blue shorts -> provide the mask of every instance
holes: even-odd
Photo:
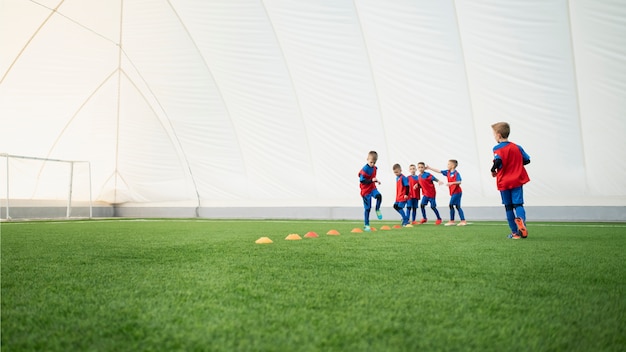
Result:
[[[363,205],[365,209],[371,209],[371,199],[376,197],[377,195],[381,195],[379,191],[376,189],[375,188],[372,192],[362,197],[363,201]]]
[[[407,207],[410,208],[418,208],[419,206],[419,200],[416,198],[409,198],[407,202]]]
[[[406,208],[405,207],[407,203],[408,202],[396,202],[395,201],[394,206],[398,206],[396,207],[400,209]]]
[[[456,193],[452,195],[451,194],[449,205],[454,205],[458,207],[462,206],[461,205],[461,199],[462,193]]]
[[[436,207],[436,199],[434,198],[423,196],[421,201],[421,205],[424,206],[428,204],[430,202],[431,207]]]
[[[511,189],[500,191],[502,200],[502,204],[507,205],[524,204],[523,194],[523,190],[522,186]]]

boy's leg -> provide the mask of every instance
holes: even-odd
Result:
[[[511,230],[512,235],[517,233],[517,226],[515,222],[515,216],[511,194],[511,190],[502,190],[501,195],[502,201],[505,207],[506,216],[508,224]]]
[[[461,221],[465,220],[464,214],[461,208],[461,199],[462,193],[456,193],[451,196],[450,202],[451,210],[451,214],[455,213],[453,208],[452,210],[453,205],[459,213],[459,217]],[[451,219],[455,219],[452,216]]]
[[[453,222],[454,222],[455,214],[454,206],[453,204],[449,204],[450,217],[450,221]]]
[[[365,227],[369,227],[369,218],[371,207],[371,195],[366,195],[362,197],[363,201],[364,211],[364,225]]]
[[[430,202],[431,206],[431,208],[434,212],[435,214],[437,219],[436,224],[440,224],[441,222],[441,217],[437,209],[436,199],[435,198],[431,198]]]
[[[456,208],[459,214],[460,219],[461,221],[465,221],[465,218],[464,213],[461,207],[459,206],[461,205],[457,205]]]
[[[423,197],[420,205],[422,216],[421,224],[427,221],[426,213],[425,209],[426,205],[428,202],[427,197]]]
[[[396,202],[395,204],[394,202],[394,209],[401,215],[402,221],[402,225],[406,225],[408,223],[407,216],[407,215],[404,210],[404,205],[405,204]]]
[[[374,190],[373,194],[376,200],[375,213],[376,211],[377,217],[380,221],[382,218],[382,214],[380,210],[380,209],[382,202],[382,195],[378,192],[377,188],[376,190]]]
[[[524,201],[523,198],[523,190],[522,186],[511,190],[512,196],[513,205],[515,216],[515,220],[517,228],[518,234],[523,238],[527,238],[528,232],[525,224],[526,220],[526,215],[525,210],[523,206]]]

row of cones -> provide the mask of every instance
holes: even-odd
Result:
[[[270,244],[274,242],[268,237],[262,237],[255,241],[256,244]],[[284,240],[302,240],[302,238],[299,234],[289,234]],[[320,236],[316,232],[310,231],[302,237],[306,238],[316,238]],[[330,229],[326,234],[336,236],[340,235],[340,232],[334,229]],[[360,233],[365,232],[360,228],[355,228],[351,230],[351,233]],[[391,226],[383,225],[379,230],[391,230]],[[403,227],[399,225],[395,225],[392,227],[398,229]],[[371,231],[377,231],[377,229],[371,226]]]

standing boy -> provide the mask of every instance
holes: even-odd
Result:
[[[364,210],[364,231],[371,231],[369,224],[369,214],[370,216],[372,198],[376,199],[375,209],[378,219],[382,219],[382,215],[380,211],[380,208],[382,200],[382,196],[375,186],[380,183],[376,177],[377,169],[375,165],[379,156],[376,151],[369,151],[367,158],[367,164],[359,171],[360,187],[360,193],[363,200]]]
[[[510,125],[505,122],[499,122],[492,125],[493,134],[495,139],[498,144],[493,148],[494,158],[491,173],[496,179],[497,188],[500,192],[503,205],[505,206],[506,216],[511,232],[508,238],[514,239],[527,238],[528,234],[525,223],[526,221],[526,214],[523,206],[524,202],[523,195],[523,185],[530,181],[528,174],[524,166],[530,163],[530,157],[520,146],[508,141],[510,130]]]
[[[418,177],[416,174],[417,168],[415,164],[411,164],[409,168],[410,174],[411,175],[407,176],[409,183],[409,198],[407,202],[407,216],[413,225],[417,224],[416,219],[417,210],[419,206],[420,192],[418,181]]]
[[[432,182],[436,182],[440,185],[444,183],[436,179],[434,176],[427,172],[425,172],[425,162],[419,162],[417,167],[419,172],[418,180],[419,186],[422,191],[422,200],[420,205],[423,219],[419,222],[422,224],[427,222],[425,207],[429,203],[437,218],[435,225],[441,224],[442,220],[438,211],[436,207],[436,190]]]
[[[402,219],[402,226],[405,226],[409,224],[409,220],[408,215],[404,210],[406,203],[409,198],[409,183],[407,177],[402,174],[402,170],[400,164],[393,164],[393,171],[396,176],[396,197],[393,208],[401,215]]]
[[[447,177],[447,181],[446,186],[449,186],[450,198],[449,206],[450,212],[450,220],[444,226],[451,226],[455,225],[455,207],[459,214],[460,220],[459,224],[456,226],[463,226],[467,225],[461,205],[462,190],[460,186],[462,181],[461,175],[456,169],[458,165],[458,160],[450,159],[447,165],[447,170],[440,170],[427,166],[425,168],[441,174]]]

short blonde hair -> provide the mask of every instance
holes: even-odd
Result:
[[[491,126],[494,131],[502,136],[502,138],[508,138],[510,133],[510,125],[506,122],[498,122],[491,125]]]
[[[402,169],[400,164],[397,163],[393,165],[393,170],[400,170]]]
[[[378,155],[376,151],[371,151],[368,153],[368,157],[371,156],[376,160],[378,159]]]
[[[448,161],[453,163],[455,168],[458,166],[458,161],[454,159],[451,159]]]

